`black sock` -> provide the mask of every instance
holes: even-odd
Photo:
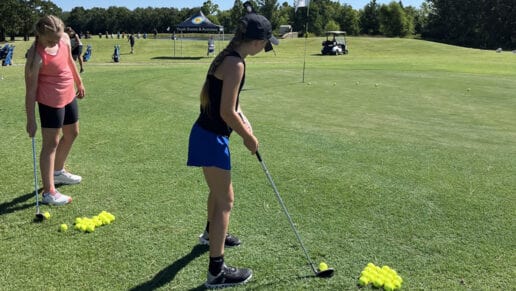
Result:
[[[208,220],[206,225],[205,232],[208,233],[209,233],[209,226],[210,222]]]
[[[221,271],[223,267],[224,263],[224,257],[223,255],[219,257],[210,257],[209,266],[209,272],[214,276],[218,275]]]

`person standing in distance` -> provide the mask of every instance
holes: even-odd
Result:
[[[207,56],[209,56],[215,52],[215,42],[213,36],[210,36],[208,40]]]
[[[82,53],[83,49],[83,45],[78,34],[70,27],[65,27],[65,31],[68,35],[70,39],[72,53],[72,57],[74,61],[79,61],[80,69],[80,73],[84,73],[83,64]]]
[[[134,52],[135,38],[133,33],[131,33],[128,38],[128,42],[129,40],[131,50],[130,53],[133,54]]]
[[[218,54],[211,64],[201,94],[200,115],[194,124],[190,133],[187,165],[201,167],[209,190],[207,205],[207,223],[205,231],[199,238],[200,244],[209,244],[209,263],[206,284],[206,288],[216,288],[232,286],[246,283],[252,278],[252,271],[247,268],[238,268],[230,267],[225,264],[224,253],[225,246],[235,246],[240,244],[240,240],[228,233],[230,214],[233,206],[234,196],[231,175],[231,165],[229,145],[230,134],[234,131],[241,137],[246,148],[254,155],[258,149],[258,140],[253,134],[252,128],[241,109],[239,99],[240,92],[244,84],[246,67],[245,58],[250,55],[255,55],[263,50],[267,51],[272,50],[272,44],[278,44],[278,40],[272,35],[272,28],[270,22],[264,17],[255,13],[248,13],[240,21],[234,36],[226,48]]]
[[[35,103],[38,102],[42,136],[42,147],[40,155],[40,167],[43,184],[43,203],[54,205],[64,205],[71,202],[72,198],[59,192],[56,188],[55,184],[76,184],[81,182],[82,178],[67,172],[64,168],[66,159],[79,132],[79,117],[77,99],[85,97],[85,89],[71,54],[70,40],[68,34],[64,33],[64,25],[61,19],[50,15],[40,18],[35,26],[36,38],[29,50],[25,70],[26,95],[25,99],[27,123],[26,128],[29,137],[34,137],[37,129],[35,110]]]

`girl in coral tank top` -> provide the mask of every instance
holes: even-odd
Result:
[[[40,155],[40,167],[43,184],[43,203],[54,205],[65,205],[72,201],[71,197],[60,193],[54,185],[61,184],[78,184],[82,178],[67,172],[64,168],[66,160],[79,131],[79,120],[78,106],[76,98],[83,98],[85,94],[85,89],[72,57],[69,37],[64,31],[64,25],[61,19],[50,15],[41,18],[35,25],[36,40],[29,50],[25,68],[27,131],[29,137],[34,138],[37,128],[35,109],[37,102],[40,117],[42,137],[42,147]]]

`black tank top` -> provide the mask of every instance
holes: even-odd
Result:
[[[214,75],[208,74],[207,76],[208,88],[208,92],[210,103],[209,108],[206,110],[201,107],[199,116],[196,123],[203,128],[219,135],[230,136],[232,130],[224,121],[220,115],[220,109],[222,93],[223,80],[218,79]],[[239,88],[236,104],[235,111],[238,109],[239,101],[239,95],[245,82],[245,62],[237,52],[232,52],[227,55],[230,56],[234,56],[242,59],[244,66],[244,73]]]

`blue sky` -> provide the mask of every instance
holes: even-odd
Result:
[[[81,6],[87,9],[95,7],[107,8],[113,6],[127,7],[128,9],[132,10],[138,7],[173,7],[181,9],[187,7],[200,7],[207,0],[170,0],[166,1],[162,0],[147,0],[143,1],[139,0],[114,0],[110,1],[102,0],[50,0],[66,12],[77,6]],[[355,9],[361,9],[371,0],[340,0],[340,4],[349,4]],[[219,5],[219,9],[224,10],[230,9],[234,5],[234,0],[212,0],[212,2]],[[406,7],[410,5],[419,8],[421,4],[425,0],[401,0]],[[393,0],[377,0],[377,4],[385,4],[390,2]],[[293,4],[295,0],[287,0],[285,1]],[[282,3],[286,0],[279,0],[278,3]]]

